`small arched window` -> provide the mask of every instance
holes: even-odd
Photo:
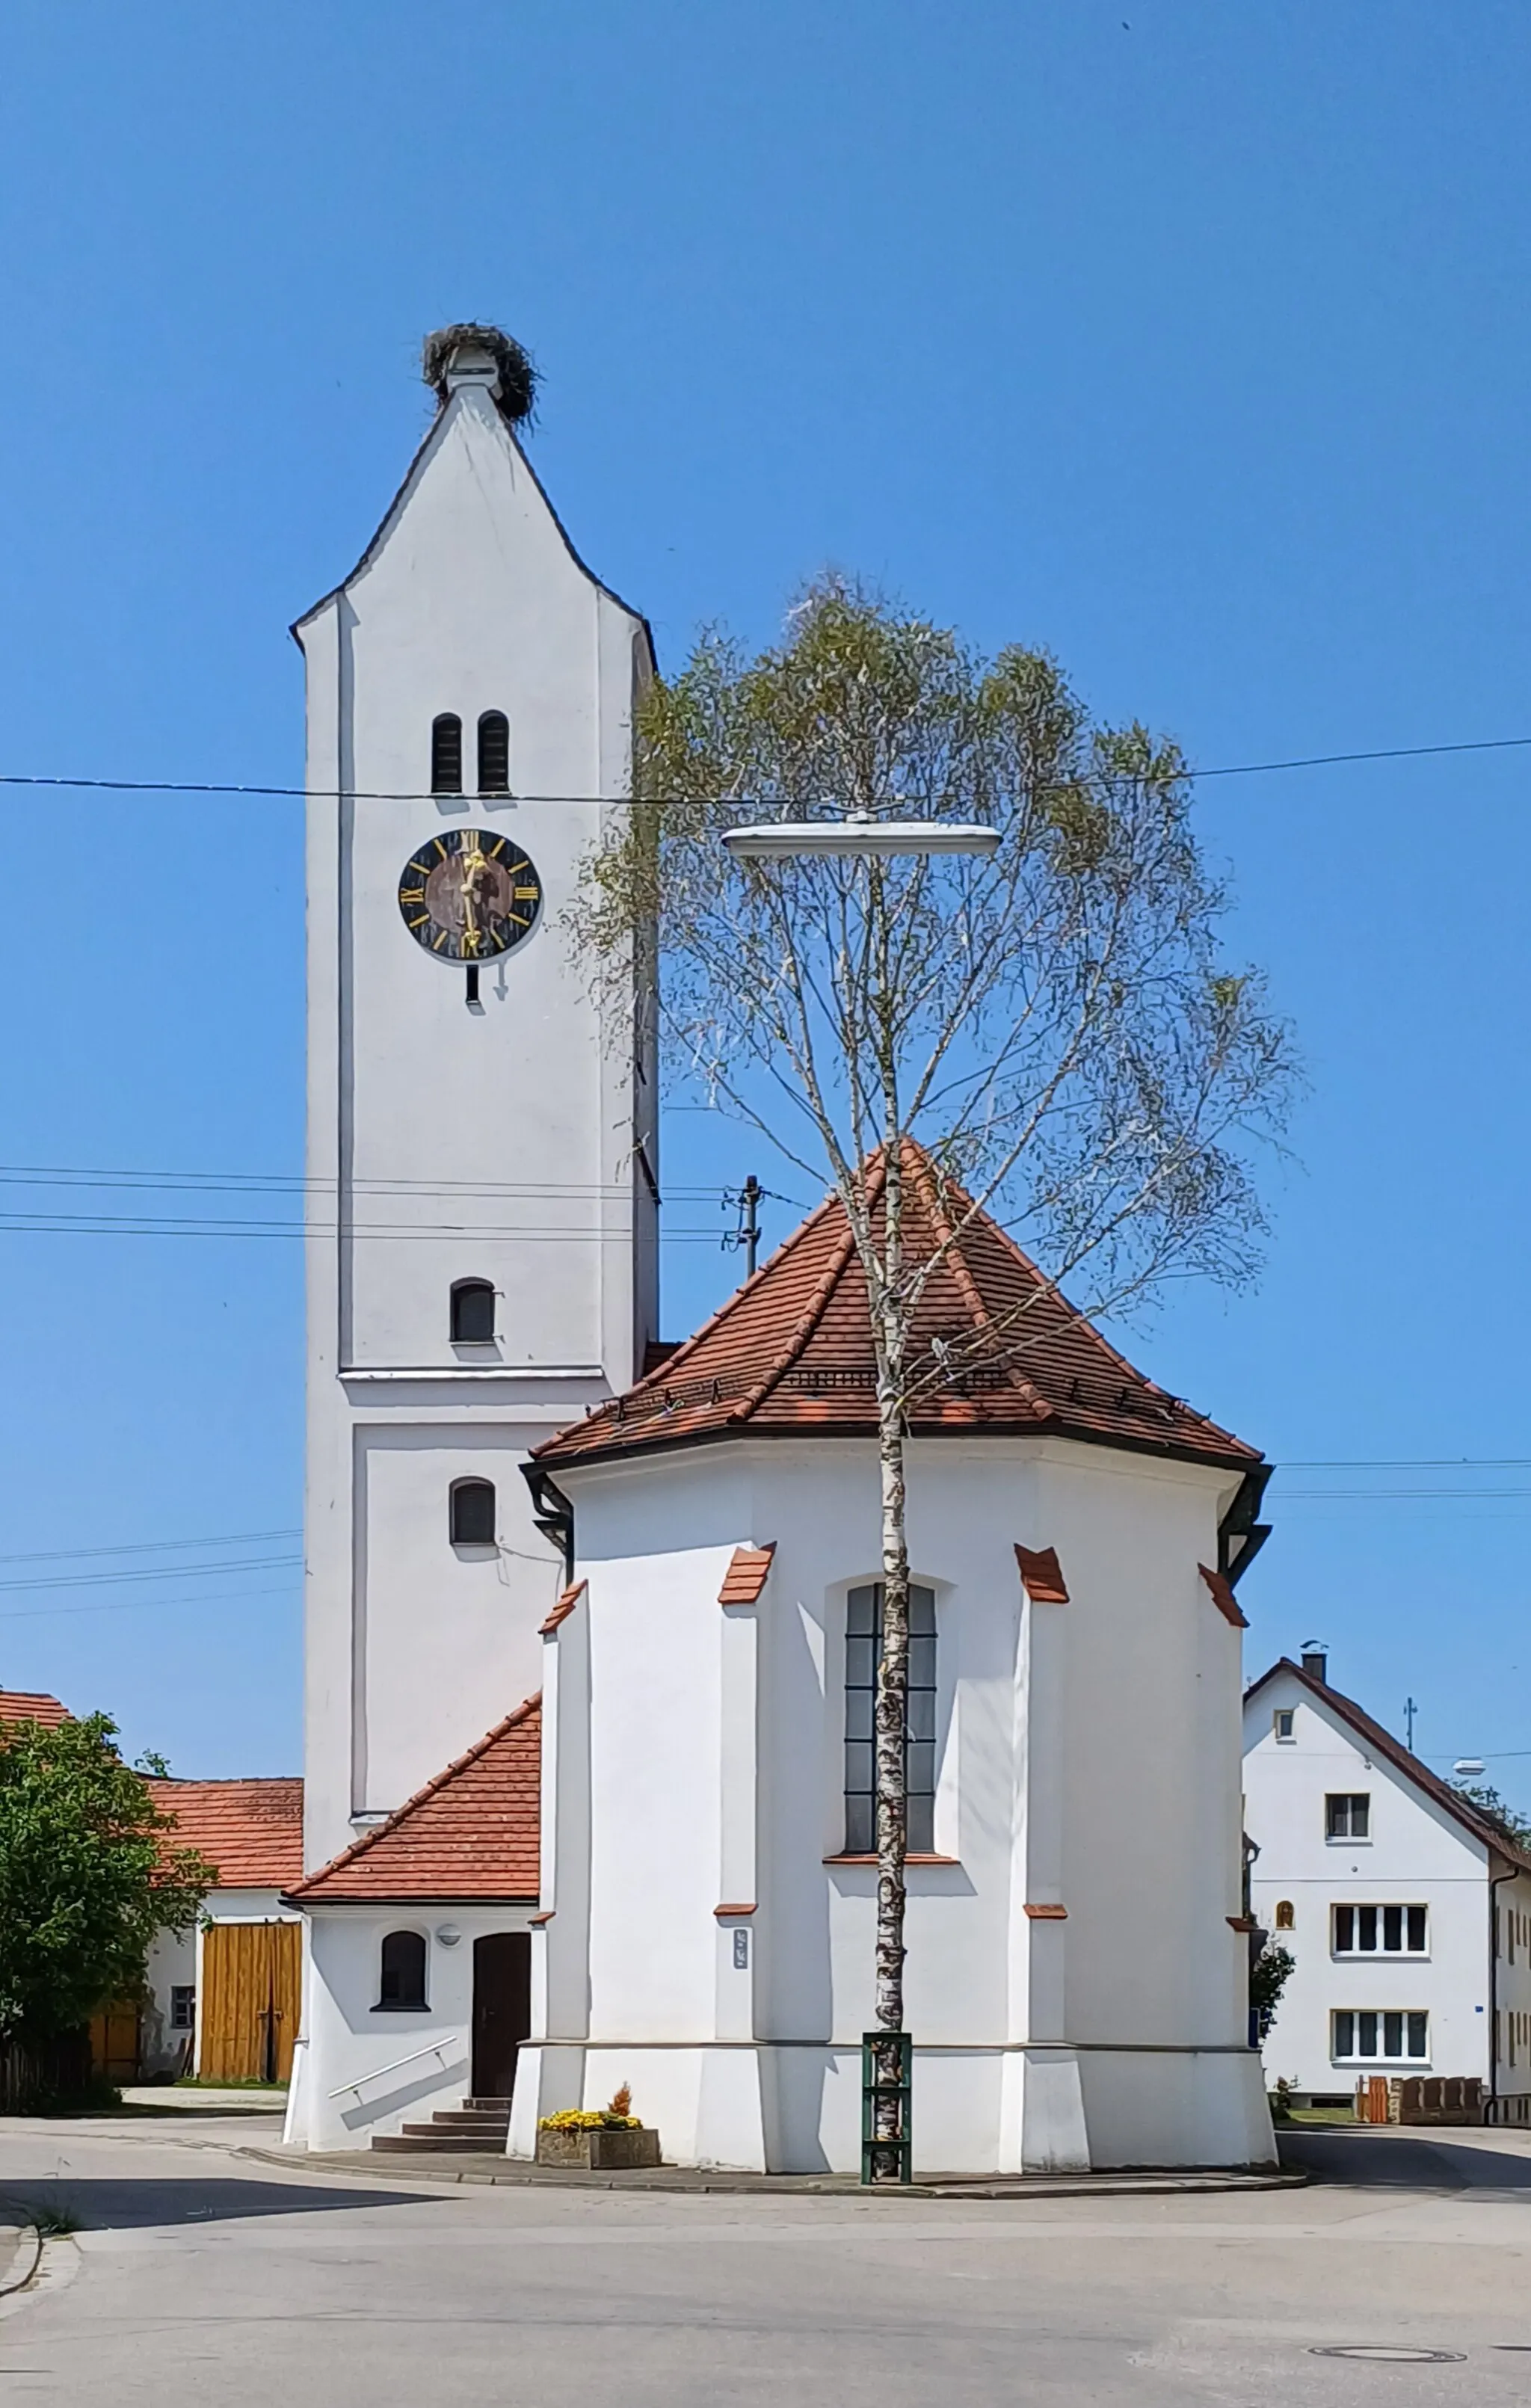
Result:
[[[495,1294],[491,1283],[471,1278],[455,1283],[451,1291],[450,1337],[454,1343],[492,1343],[495,1336],[494,1320]]]
[[[496,1539],[495,1490],[493,1483],[472,1478],[454,1482],[450,1493],[450,1541],[456,1546],[493,1547]]]
[[[1281,1900],[1277,1902],[1275,1910],[1275,1928],[1279,1930],[1292,1930],[1295,1927],[1295,1904],[1289,1900]]]
[[[493,710],[480,715],[478,724],[478,786],[480,794],[508,794],[509,790],[509,730],[508,718],[504,712]]]
[[[426,1942],[422,1933],[401,1928],[386,1935],[381,1943],[379,2008],[396,2010],[423,2010],[426,2005],[425,1987]]]
[[[461,718],[452,712],[436,715],[432,725],[431,787],[433,794],[461,794],[463,785],[463,732]]]

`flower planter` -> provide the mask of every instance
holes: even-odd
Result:
[[[626,2128],[541,2128],[537,2137],[537,2164],[547,2166],[614,2170],[655,2167],[662,2163],[658,2129],[640,2127]]]

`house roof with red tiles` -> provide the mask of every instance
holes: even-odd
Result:
[[[0,1691],[0,1725],[16,1723],[32,1722],[43,1728],[55,1727],[72,1718],[59,1699],[46,1694]]]
[[[908,1422],[913,1436],[1013,1434],[1060,1436],[1251,1472],[1264,1460],[1256,1451],[1142,1375],[1059,1293],[1005,1231],[910,1140],[902,1148],[906,1261],[937,1260],[914,1313]],[[876,1369],[866,1285],[845,1210],[832,1195],[701,1329],[633,1387],[535,1450],[535,1459],[551,1469],[654,1448],[737,1436],[868,1435],[876,1430]],[[880,1237],[884,1182],[874,1167],[873,1222]]]
[[[282,1888],[302,1876],[303,1781],[295,1777],[215,1779],[203,1781],[154,1777],[148,1784],[157,1808],[175,1816],[176,1828],[164,1836],[176,1844],[195,1849],[217,1869],[219,1888]]]
[[[1525,1871],[1531,1871],[1531,1851],[1522,1848],[1507,1832],[1444,1781],[1355,1701],[1308,1671],[1303,1666],[1283,1656],[1244,1691],[1245,1705],[1280,1674],[1291,1676],[1316,1699],[1332,1710],[1371,1753],[1383,1758],[1453,1818],[1463,1828],[1500,1857]]]
[[[307,1879],[294,1883],[287,1893],[295,1903],[536,1901],[540,1889],[540,1696],[535,1696],[508,1716],[386,1819]]]

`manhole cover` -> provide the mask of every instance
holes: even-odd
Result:
[[[1345,2359],[1404,2364],[1465,2362],[1466,2353],[1391,2344],[1350,2344],[1315,2347],[1309,2354]]]

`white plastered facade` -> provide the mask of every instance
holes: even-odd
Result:
[[[937,1597],[938,1770],[934,1855],[909,1869],[907,2021],[914,2036],[915,2153],[923,2170],[980,2172],[1266,2163],[1274,2153],[1258,2056],[1249,2046],[1238,1856],[1240,1640],[1202,1581],[1238,1476],[1099,1446],[997,1438],[912,1440],[908,1454],[910,1570]],[[841,1854],[845,1597],[880,1566],[878,1471],[872,1445],[853,1439],[741,1439],[559,1469],[574,1509],[580,1599],[544,1642],[543,1905],[533,1957],[533,2042],[521,2054],[510,2152],[530,2155],[538,2115],[567,2105],[601,2105],[622,2082],[675,2161],[756,2170],[854,2172],[860,2164],[860,2036],[871,2026],[875,1868]],[[719,1593],[736,1545],[776,1547],[758,1603],[722,1607]],[[1018,1573],[1015,1543],[1057,1550],[1070,1601],[1028,1602]]]
[[[1295,1959],[1263,2052],[1269,2080],[1290,2082],[1296,2100],[1347,2099],[1365,2075],[1475,2077],[1496,2100],[1499,2119],[1518,2126],[1531,2121],[1531,1875],[1498,1856],[1439,1801],[1366,1740],[1295,1670],[1279,1668],[1252,1689],[1244,1712],[1246,1828],[1259,1850],[1250,1884],[1255,1919]],[[1371,1928],[1377,1945],[1339,1952],[1335,1909],[1366,1906],[1425,1909],[1424,1951],[1386,1950],[1381,1918]],[[1366,1839],[1328,1837],[1329,1797],[1366,1797],[1369,1808]],[[1426,2017],[1424,2054],[1409,2049],[1409,2016]],[[1362,2014],[1376,2018],[1375,2050],[1358,2053]],[[1386,2055],[1388,2014],[1403,2017],[1398,2054]],[[1357,2019],[1336,2036],[1336,2014]]]
[[[541,1625],[563,1581],[559,1551],[537,1524],[519,1463],[553,1430],[631,1382],[656,1324],[657,1107],[651,1018],[635,991],[606,1004],[594,997],[563,916],[612,801],[629,792],[633,700],[652,668],[647,627],[579,563],[493,395],[493,363],[461,353],[444,403],[383,524],[353,575],[298,624],[308,690],[308,1178],[305,1868],[311,1872],[383,1818],[538,1686]],[[436,832],[469,825],[508,835],[535,864],[544,894],[537,926],[509,954],[482,968],[471,1009],[464,971],[428,957],[403,924],[395,890],[412,852]],[[397,2046],[400,2022],[375,2015],[378,1942],[398,1918],[350,1909],[310,1928],[306,1949],[305,2020],[288,2134],[308,2138],[308,2107]],[[490,1480],[497,1502],[494,1546],[452,1547],[447,1519],[453,1483]],[[488,1281],[497,1293],[493,1343],[451,1342],[449,1293],[463,1279]],[[475,732],[486,710],[509,719],[509,796],[476,794]],[[465,793],[432,796],[432,726],[442,712],[462,721]],[[472,1936],[444,1968],[439,1998],[454,1998]],[[370,2129],[394,2129],[409,2100],[375,2114]],[[351,1961],[371,1948],[370,2000]]]

